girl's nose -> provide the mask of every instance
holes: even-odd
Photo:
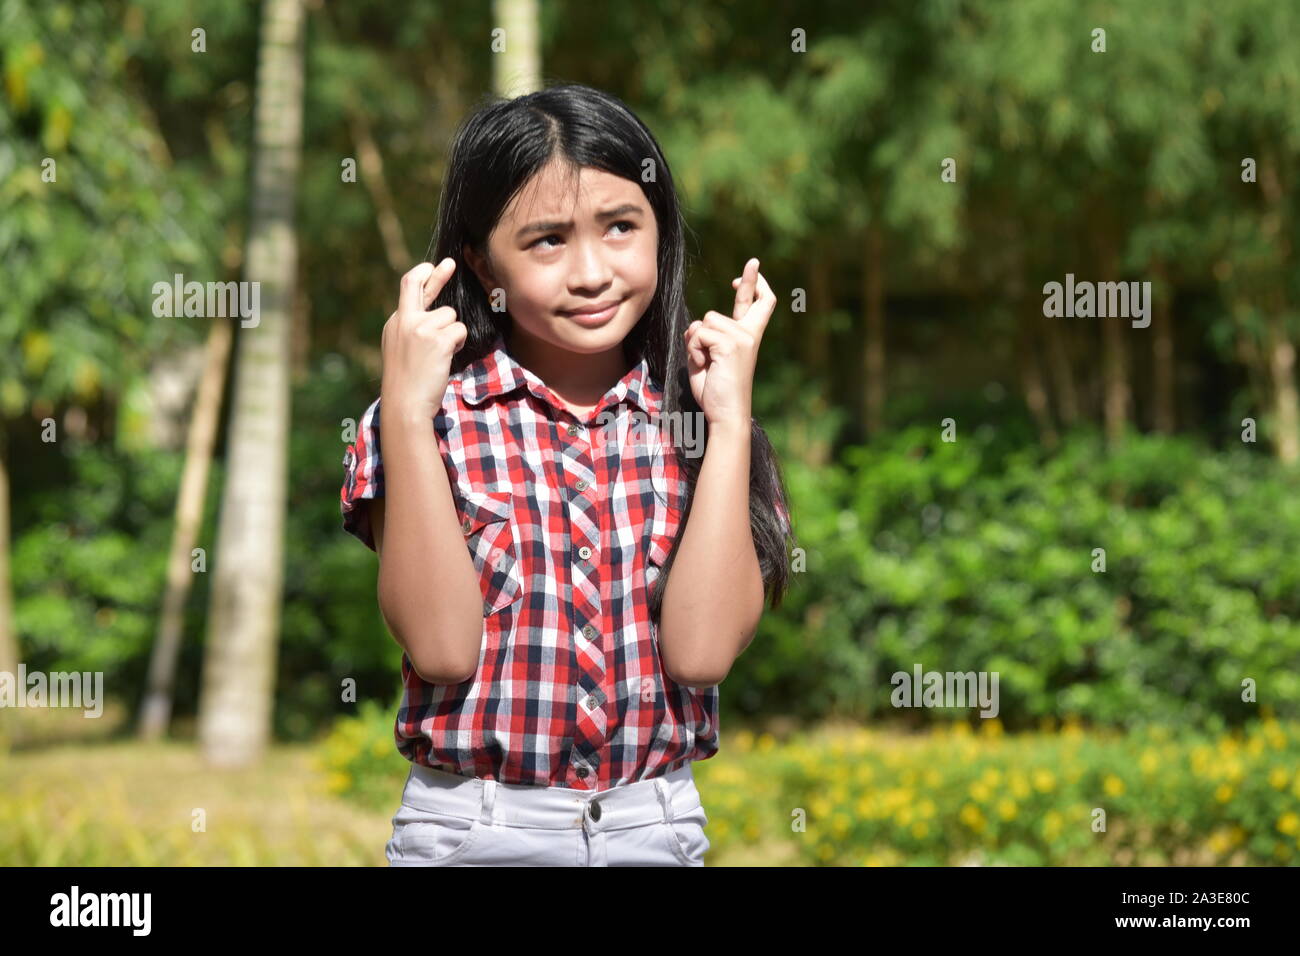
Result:
[[[570,279],[570,287],[572,291],[585,290],[589,291],[603,289],[608,285],[612,276],[612,271],[605,257],[605,251],[599,242],[580,241],[575,244],[575,252]]]

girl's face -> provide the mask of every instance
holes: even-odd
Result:
[[[576,184],[559,162],[546,165],[508,204],[488,239],[488,263],[467,247],[464,254],[493,302],[493,289],[504,290],[504,304],[512,320],[512,348],[522,344],[521,352],[554,354],[556,350],[589,355],[615,352],[652,302],[657,286],[657,222],[652,208],[637,183],[591,167],[582,167]]]

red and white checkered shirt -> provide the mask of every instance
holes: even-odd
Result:
[[[664,675],[647,597],[678,534],[686,486],[667,423],[657,421],[663,395],[644,359],[605,394],[584,423],[574,416],[537,376],[513,360],[499,335],[491,352],[452,376],[433,426],[484,598],[483,635],[477,672],[458,686],[423,682],[403,654],[404,693],[394,729],[398,749],[411,761],[451,772],[514,784],[600,790],[658,776],[718,752],[718,687],[683,687]],[[347,449],[341,499],[344,528],[374,549],[367,500],[384,494],[378,399],[361,418],[356,442]]]

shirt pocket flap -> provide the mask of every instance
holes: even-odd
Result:
[[[473,492],[460,491],[458,505],[461,516],[461,530],[465,536],[473,535],[491,522],[508,520],[511,516],[512,504],[512,493],[508,491],[495,491]]]

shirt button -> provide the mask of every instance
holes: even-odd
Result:
[[[585,560],[591,557],[592,551],[591,547],[585,546],[579,547],[578,553],[580,557]]]
[[[471,523],[467,518],[462,522],[461,527],[463,533],[468,534],[471,529]]]
[[[586,767],[579,767],[576,771],[576,776],[581,779],[585,779],[588,775],[588,771]]]
[[[583,479],[579,479],[575,484],[576,490],[580,492],[585,490],[588,486],[588,482]]]
[[[594,710],[597,706],[597,700],[594,694],[589,694],[585,702],[587,709]]]
[[[593,820],[599,821],[601,814],[601,807],[598,802],[592,801],[589,806],[589,811]]]
[[[576,436],[579,432],[579,426],[573,424],[569,424],[567,430],[567,434],[571,437]]]
[[[590,625],[585,625],[582,630],[583,636],[589,641],[594,640],[597,635],[596,629]]]

